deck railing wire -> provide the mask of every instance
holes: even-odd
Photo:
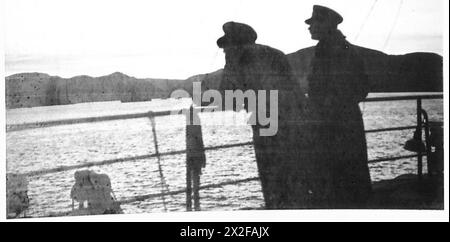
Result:
[[[175,113],[180,113],[180,109],[168,111],[151,112],[129,114],[73,119],[69,119],[53,121],[29,123],[13,125],[7,125],[7,132],[21,131],[22,130],[49,127],[64,125],[109,121],[118,120],[144,118],[152,118],[171,115]],[[422,106],[422,100],[429,99],[443,99],[443,94],[434,94],[430,95],[411,95],[387,97],[377,97],[364,99],[364,102],[378,102],[401,101],[416,100],[416,113],[417,119],[415,126],[390,127],[377,129],[365,130],[366,133],[388,132],[393,131],[409,130],[416,129],[419,133],[419,137],[422,137],[422,127],[423,129],[422,115],[423,111]],[[144,159],[183,154],[186,153],[186,149],[161,153],[157,152],[153,154],[131,157],[120,158],[95,162],[90,162],[82,164],[69,166],[61,166],[56,168],[39,170],[20,174],[28,177],[33,176],[39,176],[48,174],[97,166],[101,166],[125,162],[132,162]],[[119,201],[120,204],[126,204],[158,197],[171,196],[187,192],[190,188],[169,191],[166,187],[165,192],[135,196],[125,199]],[[417,158],[418,176],[421,177],[423,172],[422,158],[427,154],[419,151],[417,154],[391,157],[385,157],[369,160],[369,163],[374,163],[404,159]],[[259,177],[248,178],[200,186],[196,189],[201,190],[254,181],[258,181]],[[208,147],[203,148],[206,151],[245,146],[251,146],[253,142],[238,143]],[[67,214],[69,212],[64,212],[59,215]],[[181,110],[184,114],[186,110]],[[187,208],[188,212],[192,209]],[[199,207],[198,203],[195,207]]]

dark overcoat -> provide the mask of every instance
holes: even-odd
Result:
[[[278,132],[273,136],[262,136],[259,129],[267,127],[259,123],[256,116],[257,123],[252,125],[254,146],[259,175],[261,180],[266,209],[277,208],[288,208],[301,207],[299,199],[304,192],[298,192],[304,188],[296,180],[305,177],[299,163],[302,147],[301,142],[307,139],[302,138],[301,125],[302,114],[299,106],[302,102],[302,97],[299,86],[292,77],[291,68],[284,54],[280,51],[265,45],[253,44],[247,44],[226,49],[226,63],[220,90],[243,90],[266,91],[266,111],[267,116],[275,114],[269,113],[271,101],[269,91],[278,90]],[[258,97],[257,104],[261,101]]]
[[[310,123],[314,154],[310,160],[314,162],[309,173],[309,180],[311,180],[310,192],[312,195],[310,203],[315,207],[347,208],[364,207],[371,190],[371,184],[368,164],[366,140],[362,115],[358,104],[364,100],[368,93],[368,78],[365,72],[363,60],[359,57],[350,44],[346,41],[344,36],[339,31],[325,39],[320,41],[315,48],[315,55],[313,60],[311,73],[309,77],[308,106]]]

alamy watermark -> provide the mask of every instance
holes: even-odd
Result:
[[[224,90],[224,98],[220,91],[211,89],[201,92],[201,82],[194,82],[193,87],[192,98],[194,105],[201,106],[202,102],[206,102],[210,103],[207,107],[195,108],[190,111],[189,109],[181,109],[172,111],[172,114],[179,114],[180,112],[186,116],[187,125],[200,125],[198,114],[208,112],[217,112],[229,110],[233,110],[237,112],[247,110],[248,114],[246,120],[247,124],[260,126],[259,133],[260,136],[273,136],[277,134],[278,130],[278,90],[269,90],[269,100],[267,100],[267,90],[259,90],[255,91],[250,89],[245,91],[239,90]],[[232,120],[221,118],[216,119],[216,124],[223,125],[235,125],[240,123],[242,115],[237,115],[234,113]],[[177,90],[171,93],[171,98],[189,98],[190,94],[184,90]]]

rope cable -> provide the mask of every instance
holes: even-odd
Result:
[[[397,24],[403,4],[403,2],[405,1],[401,0],[398,7],[397,12],[395,17],[394,22],[385,42],[382,49],[384,52],[391,38],[393,32]]]
[[[377,0],[375,0],[372,5],[368,13],[363,21],[362,25],[361,25],[359,30],[354,40],[355,41],[357,41],[364,28],[365,27],[367,22],[373,11],[377,2],[379,1]]]

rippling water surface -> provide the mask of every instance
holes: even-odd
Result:
[[[106,160],[155,154],[154,142],[150,120],[146,118],[59,126],[10,132],[6,133],[7,155],[7,173],[25,173],[39,170]],[[160,110],[167,110],[189,104],[184,100],[155,100],[150,102],[129,103],[111,102],[28,108],[7,110],[7,125],[31,122],[132,113]],[[161,192],[161,181],[156,158],[147,158],[90,168],[110,176],[116,197],[121,200],[136,196]],[[70,189],[74,183],[73,170],[50,174],[28,177],[29,183],[30,208],[27,214],[31,216],[46,216],[52,213],[67,211],[71,209]],[[252,145],[232,148],[206,151],[207,164],[201,177],[202,185],[212,184],[258,176]],[[229,210],[259,208],[263,207],[263,200],[258,181],[201,190],[201,210]],[[416,110],[415,101],[361,103],[360,107],[363,112],[366,129],[414,125],[416,121]],[[207,147],[251,141],[251,128],[244,124],[222,126],[215,123],[218,117],[230,120],[235,116],[230,111],[222,114],[201,114],[204,142]],[[402,148],[405,141],[412,137],[412,130],[399,131],[367,134],[369,159],[413,154]],[[179,116],[156,117],[157,143],[161,153],[185,149],[185,117]],[[161,156],[161,163],[165,181],[171,191],[185,188],[185,154]],[[391,179],[401,174],[416,172],[416,161],[412,159],[400,160],[370,164],[372,181]],[[164,212],[163,198],[152,198],[145,201],[122,205],[125,213]],[[443,121],[443,100],[423,100],[423,107],[428,113],[431,120]],[[185,194],[163,197],[168,211],[185,211]],[[237,117],[243,120],[246,114],[241,112]]]

